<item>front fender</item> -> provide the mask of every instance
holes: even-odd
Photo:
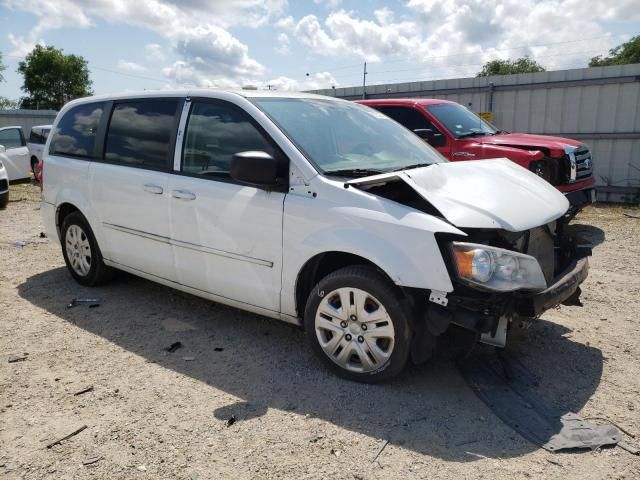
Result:
[[[285,314],[296,315],[295,290],[298,274],[309,260],[319,254],[327,252],[344,252],[365,258],[380,268],[395,283],[400,286],[448,292],[454,290],[435,237],[436,232],[465,234],[442,220],[384,199],[378,199],[384,208],[376,210],[351,206],[333,206],[325,210],[321,202],[288,195],[285,205],[284,232],[283,246],[282,309]]]

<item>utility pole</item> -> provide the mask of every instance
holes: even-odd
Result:
[[[363,79],[363,89],[362,98],[363,100],[366,99],[366,76],[367,74],[366,61],[364,62]]]

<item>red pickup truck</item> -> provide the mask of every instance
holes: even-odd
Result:
[[[378,110],[411,130],[435,148],[446,158],[452,161],[485,159],[505,157],[537,174],[551,183],[564,193],[575,211],[579,210],[584,205],[595,201],[595,194],[592,157],[590,152],[586,146],[575,140],[558,137],[504,132],[497,129],[460,104],[450,101],[435,99],[382,99],[356,101]]]

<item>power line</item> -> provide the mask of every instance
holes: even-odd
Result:
[[[91,69],[103,71],[118,75],[147,80],[165,83],[167,82],[167,79],[163,79],[141,75],[123,72],[103,67],[96,66],[88,62]],[[23,56],[8,55],[3,55],[3,57],[18,59],[22,60],[26,58]]]

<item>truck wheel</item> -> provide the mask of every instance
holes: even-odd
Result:
[[[8,203],[9,199],[9,191],[6,192],[1,194],[0,195],[0,209],[5,209]]]
[[[31,169],[36,183],[39,183],[38,175],[39,171],[38,166],[39,163],[37,158],[32,156],[31,161]]]
[[[339,376],[359,382],[374,383],[390,379],[402,371],[409,357],[411,332],[409,314],[396,287],[375,269],[367,266],[352,266],[341,269],[326,276],[313,289],[306,303],[304,319],[306,333],[315,352],[326,365]]]
[[[81,213],[76,211],[71,213],[65,217],[61,230],[62,250],[65,262],[71,274],[77,282],[83,285],[92,286],[103,284],[112,278],[113,270],[105,265],[99,248],[94,235],[86,219]]]

